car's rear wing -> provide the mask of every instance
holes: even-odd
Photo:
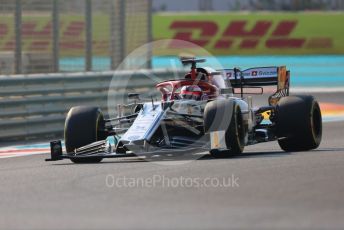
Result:
[[[224,69],[224,74],[225,80],[227,84],[234,88],[256,87],[269,86],[276,86],[277,88],[275,93],[270,96],[269,100],[270,104],[275,104],[281,97],[289,95],[290,75],[290,71],[288,71],[284,65],[280,67],[260,67],[250,68],[242,71],[236,68],[232,69]]]
[[[285,78],[284,75],[287,75],[286,67],[257,67],[255,68],[250,68],[242,71],[236,68],[232,69],[225,69],[224,71],[226,79],[225,80],[230,83],[231,86],[235,88],[243,86],[265,86],[278,85],[279,81],[279,78]]]

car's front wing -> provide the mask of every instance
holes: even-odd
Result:
[[[113,150],[111,145],[108,145],[105,140],[97,142],[91,144],[77,149],[72,153],[63,153],[61,141],[56,141],[50,142],[50,158],[45,161],[57,161],[65,159],[81,159],[104,158],[119,158],[139,156],[152,155],[165,155],[173,153],[174,155],[181,154],[186,154],[184,153],[191,154],[198,153],[207,149],[198,145],[191,145],[187,147],[177,149],[173,148],[160,148],[153,151],[136,153],[128,152],[130,153],[118,153]]]

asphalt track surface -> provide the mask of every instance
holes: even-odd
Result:
[[[266,143],[248,147],[242,156],[232,159],[214,159],[207,155],[198,160],[187,162],[176,162],[170,166],[134,159],[109,159],[100,164],[76,165],[66,161],[52,163],[43,161],[48,155],[39,155],[4,159],[0,159],[0,229],[344,229],[344,122],[332,122],[324,124],[322,145],[316,150],[307,152],[289,153],[282,152],[277,143]],[[227,187],[209,186],[200,187],[195,183],[190,186],[182,186],[181,179],[176,187],[161,184],[129,187],[123,183],[117,186],[112,183],[117,178],[133,178],[133,180],[152,178],[157,175],[172,180],[179,177],[203,180],[207,178],[233,178],[236,182]],[[318,99],[342,102],[342,95],[323,95]]]

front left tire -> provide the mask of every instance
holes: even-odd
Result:
[[[72,152],[76,149],[94,142],[106,139],[106,136],[104,132],[105,127],[105,123],[103,115],[100,109],[96,107],[80,106],[71,108],[67,115],[65,122],[65,126],[64,135],[65,143],[67,154]],[[70,160],[75,163],[99,163],[103,158],[83,158],[77,159],[75,158]]]

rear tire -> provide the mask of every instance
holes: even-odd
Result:
[[[219,100],[208,103],[206,107],[204,115],[205,129],[206,132],[220,130],[221,127],[218,127],[219,122],[215,120],[222,119],[228,119],[228,121],[220,122],[225,125],[225,139],[227,150],[222,150],[214,149],[210,150],[210,154],[215,158],[224,158],[233,157],[239,155],[243,152],[245,144],[245,136],[246,134],[242,115],[240,107],[235,101],[230,102],[225,100]],[[214,123],[218,123],[214,126]],[[230,113],[230,116],[227,115]]]
[[[318,102],[311,96],[289,96],[281,99],[277,105],[277,114],[276,131],[278,138],[278,142],[281,148],[282,149],[287,152],[300,151],[305,151],[315,149],[319,146],[322,138],[322,122],[321,111]]]
[[[67,153],[72,153],[76,149],[94,142],[106,139],[106,135],[104,132],[105,124],[104,120],[103,115],[99,108],[95,107],[78,106],[71,108],[67,115],[65,123],[65,127],[64,136],[66,149]],[[103,158],[95,158],[85,159],[80,159],[71,159],[72,162],[77,163],[99,163]]]

